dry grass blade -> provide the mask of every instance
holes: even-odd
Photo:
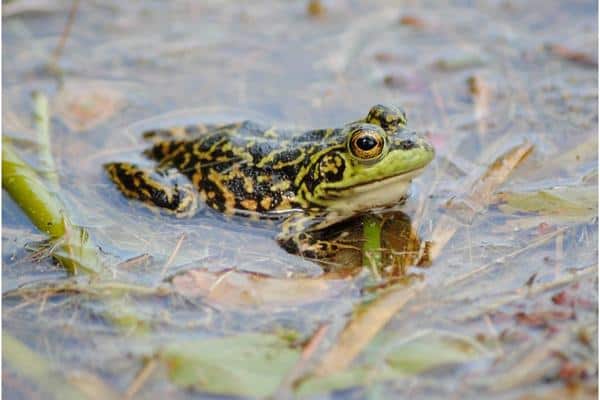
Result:
[[[116,269],[123,269],[127,270],[132,269],[139,266],[148,264],[152,259],[152,255],[145,253],[140,255],[133,257],[117,264]]]
[[[521,287],[503,297],[497,301],[484,307],[478,308],[460,317],[459,320],[464,321],[474,319],[492,312],[509,303],[523,299],[527,296],[531,296],[553,290],[559,287],[569,285],[588,277],[593,273],[597,273],[598,265],[592,265],[580,269],[575,272],[563,275],[550,282],[536,285]]]
[[[583,52],[574,50],[566,47],[562,45],[554,44],[550,44],[545,47],[550,53],[561,58],[580,64],[587,67],[597,67],[598,65],[597,59],[591,55]]]
[[[489,113],[490,105],[491,91],[489,85],[479,76],[473,76],[467,81],[471,95],[473,95],[475,119],[477,121],[479,134],[485,134],[487,130],[487,126],[484,119]]]
[[[119,399],[120,395],[98,376],[88,372],[79,371],[72,373],[70,373],[66,380],[75,388],[85,395],[85,399],[92,400]]]
[[[497,159],[490,165],[485,173],[472,187],[467,199],[468,203],[476,205],[476,209],[473,211],[479,212],[488,206],[494,199],[494,192],[500,185],[504,183],[515,168],[530,154],[533,149],[533,144],[526,142],[510,150]]]
[[[445,286],[449,286],[473,277],[478,275],[494,265],[505,262],[508,259],[516,256],[534,248],[543,245],[552,239],[568,230],[568,228],[562,228],[538,238],[527,245],[510,253],[497,258],[470,271],[464,274],[457,276],[446,282]]]
[[[329,375],[344,370],[354,359],[371,341],[377,334],[403,306],[425,287],[422,283],[411,287],[396,286],[383,293],[350,321],[344,328],[333,347],[327,352],[313,373],[318,376]]]
[[[123,397],[126,400],[132,399],[139,391],[147,380],[148,380],[158,365],[158,362],[156,358],[152,358],[144,364],[142,368],[135,377],[133,381],[127,389]]]
[[[292,388],[297,381],[298,381],[307,370],[309,361],[314,354],[316,350],[323,340],[330,327],[330,323],[325,323],[320,325],[312,336],[303,348],[299,359],[297,362],[284,378],[279,387],[273,396],[273,397],[278,399],[285,398],[292,398]]]
[[[165,274],[167,269],[170,267],[178,253],[179,253],[181,246],[183,242],[186,237],[185,233],[183,233],[178,240],[172,252],[167,260],[164,265],[161,271],[160,277],[163,278]]]
[[[560,351],[566,344],[573,333],[567,330],[542,343],[522,358],[518,365],[502,376],[497,376],[493,378],[493,382],[490,382],[490,389],[497,391],[503,391],[540,380],[551,370],[557,367],[558,361],[551,356],[557,351]]]
[[[50,64],[51,67],[56,67],[64,49],[65,45],[70,33],[72,27],[74,23],[80,1],[81,0],[73,0],[69,13],[68,19],[64,29],[60,37],[59,43],[53,52],[52,57]]]
[[[466,195],[460,196],[450,204],[450,208],[458,208],[453,205],[460,204],[466,207],[466,219],[470,220],[478,213],[484,210],[495,198],[494,193],[497,188],[505,182],[511,173],[533,150],[533,144],[526,142],[511,149],[495,160],[481,177],[475,181],[470,190]],[[441,251],[454,235],[459,226],[458,222],[452,218],[447,216],[442,216],[434,229],[432,236],[432,245],[430,249],[430,256],[432,260],[438,256]]]

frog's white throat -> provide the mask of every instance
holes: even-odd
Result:
[[[347,215],[379,207],[391,206],[397,203],[407,196],[408,189],[413,178],[421,174],[423,167],[404,174],[398,175],[362,185],[349,188],[344,190],[336,201],[328,206],[332,210]]]

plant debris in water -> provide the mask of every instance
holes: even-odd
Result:
[[[398,5],[387,0],[366,3],[329,1],[190,4],[185,3],[81,2],[51,3],[22,0],[4,4],[3,271],[3,395],[7,398],[171,398],[322,396],[334,392],[344,397],[411,398],[483,397],[493,399],[596,398],[598,389],[598,264],[597,5],[590,1],[571,3],[537,0],[525,3],[489,2],[473,4]],[[369,105],[394,103],[407,109],[411,127],[426,133],[436,148],[436,160],[413,184],[407,204],[397,209],[378,211],[346,224],[351,249],[319,264],[283,253],[269,233],[221,219],[208,211],[191,220],[172,219],[125,202],[102,174],[101,164],[118,156],[139,163],[140,131],[194,122],[223,123],[249,119],[308,128],[334,126],[356,119]]]

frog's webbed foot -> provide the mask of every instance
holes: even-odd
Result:
[[[278,235],[277,240],[281,247],[290,253],[300,255],[307,258],[320,260],[328,258],[332,256],[340,250],[347,249],[358,250],[355,246],[349,245],[335,239],[329,240],[318,239],[313,233],[307,232],[302,232],[290,236]]]
[[[337,221],[326,216],[304,215],[303,214],[290,216],[282,225],[282,231],[278,234],[276,238],[281,247],[290,253],[313,259],[326,259],[342,249],[349,249],[356,250],[355,246],[343,242],[344,235],[343,233],[334,237],[329,237],[325,240],[325,236],[326,229]]]
[[[110,179],[126,197],[137,200],[149,206],[154,206],[173,214],[178,218],[191,217],[197,212],[199,203],[197,191],[189,181],[184,180],[185,177],[172,170],[155,171],[141,168],[132,163],[121,162],[105,164],[104,167]]]

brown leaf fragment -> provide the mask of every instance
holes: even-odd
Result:
[[[377,62],[384,63],[390,63],[398,61],[400,61],[400,57],[397,55],[387,52],[377,52],[379,53],[375,53],[374,58]]]
[[[587,372],[583,366],[575,364],[571,362],[567,361],[561,367],[559,372],[559,376],[561,379],[568,380],[580,378],[581,379],[587,377]]]
[[[589,309],[594,307],[594,303],[584,298],[578,297],[580,296],[575,296],[563,290],[553,296],[552,297],[552,302],[557,305],[572,307],[581,306]]]
[[[533,327],[545,327],[549,326],[549,323],[555,321],[562,321],[574,318],[574,313],[571,311],[540,311],[530,313],[520,312],[516,313],[515,316],[516,321],[521,324]]]
[[[111,88],[94,83],[75,84],[68,85],[61,91],[55,99],[54,106],[55,111],[72,131],[79,132],[90,130],[106,121],[118,112],[125,104],[122,94]]]
[[[419,17],[415,16],[407,15],[405,15],[400,18],[399,22],[401,25],[410,26],[416,28],[421,29],[425,28],[427,24],[426,24],[424,20]]]
[[[218,272],[211,272],[204,269],[193,269],[173,277],[172,283],[177,293],[189,297],[201,297],[208,301],[220,306],[237,307],[265,307],[297,305],[315,302],[336,296],[347,286],[349,280],[329,280],[321,278],[306,278],[290,279],[270,277],[266,275],[230,269]]]
[[[545,235],[555,230],[556,228],[546,222],[543,222],[538,225],[538,235]]]
[[[563,361],[558,372],[557,377],[569,385],[572,385],[580,382],[586,379],[590,376],[587,367],[584,363],[576,363],[572,361],[567,360]]]
[[[597,67],[598,65],[597,59],[590,55],[581,51],[574,50],[562,45],[556,44],[549,44],[545,47],[550,53],[563,59],[577,63],[583,66],[590,67]]]

